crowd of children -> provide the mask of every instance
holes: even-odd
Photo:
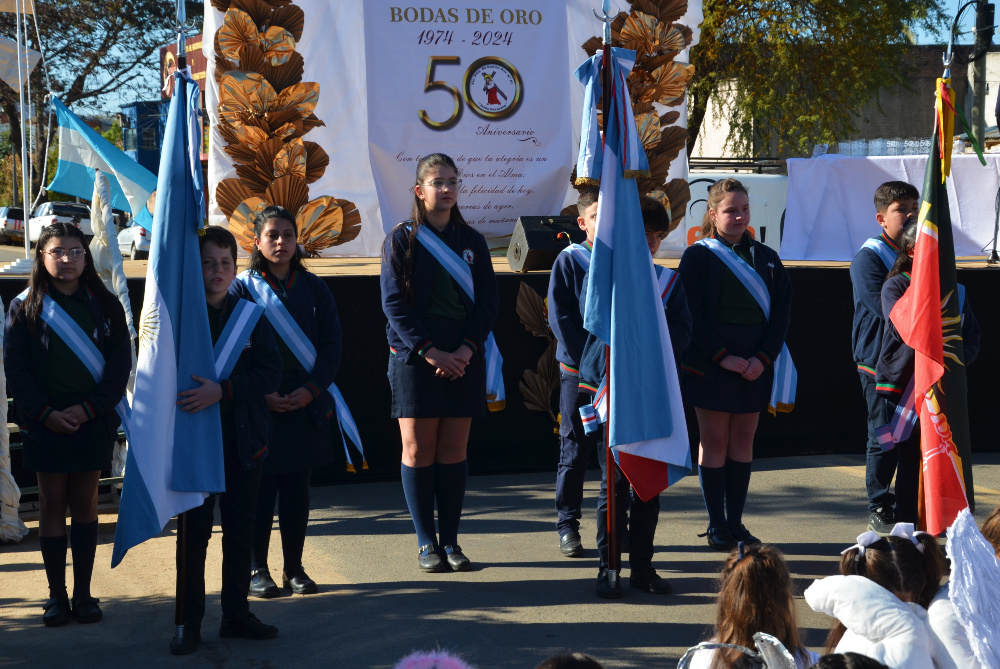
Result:
[[[917,191],[908,184],[892,181],[879,187],[874,200],[883,235],[868,241],[851,264],[855,309],[852,344],[869,413],[866,487],[870,512],[869,529],[842,555],[840,575],[815,582],[805,593],[808,605],[837,619],[826,651],[846,654],[819,659],[798,638],[791,577],[780,550],[762,543],[743,524],[758,416],[767,407],[790,316],[791,286],[778,255],[753,238],[748,190],[736,179],[723,179],[710,188],[701,241],[686,250],[677,271],[655,266],[671,341],[682,375],[683,401],[694,410],[700,432],[699,477],[708,517],[707,544],[730,554],[722,570],[716,625],[709,643],[722,645],[695,655],[690,667],[742,667],[755,632],[769,633],[788,649],[798,667],[867,667],[862,656],[904,667],[979,667],[941,585],[946,562],[935,538],[916,530],[919,448],[916,436],[884,451],[874,432],[887,423],[913,370],[913,354],[886,316],[908,287],[916,236]],[[280,584],[298,594],[318,591],[302,564],[311,471],[332,461],[338,422],[331,390],[341,359],[341,330],[335,302],[326,284],[303,268],[295,217],[280,207],[267,207],[255,220],[250,270],[236,277],[237,245],[231,232],[210,226],[200,238],[207,313],[213,346],[244,300],[265,308],[226,378],[193,377],[195,387],[178,394],[179,409],[195,413],[219,403],[227,490],[182,515],[187,545],[177,556],[184,573],[184,634],[170,646],[175,655],[196,651],[205,612],[205,563],[217,499],[222,513],[222,636],[267,640],[279,632],[250,613],[247,596],[272,597],[280,591],[266,561],[276,502],[283,560]],[[381,273],[382,305],[387,318],[388,376],[402,440],[401,480],[416,535],[418,569],[429,572],[469,570],[472,565],[457,541],[468,471],[466,455],[471,421],[487,412],[487,358],[498,308],[497,285],[486,240],[465,222],[459,209],[460,173],[449,156],[433,153],[418,162],[411,219],[394,227],[384,242]],[[89,588],[97,537],[96,502],[99,473],[108,468],[119,421],[114,409],[125,390],[131,357],[123,308],[98,278],[80,229],[57,223],[42,230],[28,289],[11,302],[3,345],[6,370],[24,446],[25,467],[37,473],[40,495],[39,542],[50,589],[42,621],[48,626],[101,620],[102,612]],[[589,267],[596,229],[599,192],[591,187],[579,194],[578,223],[587,240],[570,246],[555,260],[548,291],[549,322],[558,342],[561,424],[556,499],[560,551],[569,558],[584,555],[580,532],[584,476],[593,453],[603,448],[602,433],[586,434],[578,410],[591,402],[605,370],[605,347],[582,327]],[[617,599],[623,592],[607,575],[611,550],[629,553],[631,587],[661,595],[672,589],[651,565],[660,499],[640,500],[616,467],[620,543],[609,546],[606,458],[598,457],[602,470],[597,522],[598,596]],[[651,256],[670,229],[669,213],[658,200],[642,196],[640,206]],[[963,297],[962,333],[967,364],[979,350],[979,325]],[[592,657],[569,655],[552,657],[539,667],[600,667]],[[982,527],[985,536],[1000,546],[1000,514],[996,510]],[[73,550],[74,592],[69,598],[65,579],[67,544]],[[92,348],[104,366],[96,371],[83,363]],[[73,516],[67,541],[65,509]]]

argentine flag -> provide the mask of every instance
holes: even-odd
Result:
[[[78,197],[89,201],[93,194],[96,169],[112,177],[109,181],[112,207],[131,212],[137,223],[151,232],[152,216],[146,207],[148,200],[157,187],[157,177],[91,128],[72,112],[58,98],[53,98],[52,103],[57,115],[59,130],[59,156],[56,174],[47,190]]]
[[[690,449],[677,373],[655,270],[645,237],[636,180],[626,177],[649,170],[636,128],[625,80],[634,64],[635,51],[613,48],[613,83],[611,111],[602,152],[595,142],[581,142],[581,164],[590,163],[579,173],[601,181],[596,232],[588,278],[584,327],[610,346],[609,419],[610,446],[620,467],[641,499],[647,501],[691,472]],[[592,103],[600,97],[601,52],[577,69],[577,78],[590,89],[585,98]]]
[[[116,566],[130,548],[159,534],[171,517],[202,504],[207,495],[225,490],[221,427],[218,403],[193,415],[176,408],[177,392],[195,387],[192,374],[215,379],[215,361],[207,313],[198,236],[203,221],[201,172],[192,165],[189,143],[198,141],[198,86],[181,72],[175,72],[175,92],[170,107],[160,165],[151,249],[139,332],[140,344],[133,402],[133,440],[130,444],[111,566]]]

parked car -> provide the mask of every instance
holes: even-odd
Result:
[[[42,228],[58,221],[75,225],[82,230],[88,241],[93,235],[90,219],[90,209],[88,205],[68,202],[48,202],[41,204],[30,219],[28,224],[29,240],[33,242],[37,241]]]
[[[24,234],[24,213],[22,208],[6,207],[0,207],[0,234],[3,242],[23,242]]]
[[[150,233],[133,220],[128,221],[128,225],[120,230],[117,237],[120,251],[123,257],[127,256],[134,260],[138,260],[148,258],[150,246]]]

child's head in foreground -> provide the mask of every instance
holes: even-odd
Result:
[[[646,240],[651,254],[655,256],[657,250],[670,231],[671,218],[669,213],[661,202],[649,196],[642,195],[639,199]]]
[[[237,243],[235,238],[229,230],[219,226],[208,226],[203,235],[199,235],[199,244],[202,263],[203,277],[207,300],[217,306],[217,302],[221,300],[227,292],[236,274]]]
[[[910,219],[916,219],[920,208],[920,195],[916,187],[906,182],[900,181],[889,181],[880,185],[874,194],[874,203],[876,210],[876,220],[884,230],[886,235],[894,242],[898,242],[901,234]]]
[[[595,185],[581,190],[577,200],[578,220],[578,224],[580,228],[586,232],[588,240],[592,243],[595,237],[597,212],[599,195],[599,189]]]

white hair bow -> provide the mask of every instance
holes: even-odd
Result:
[[[919,541],[918,536],[927,533],[922,531],[916,530],[914,523],[896,523],[889,535],[892,536],[909,539],[920,552],[924,553],[924,545]]]
[[[866,531],[857,537],[857,543],[849,547],[841,552],[841,556],[856,548],[859,549],[859,557],[864,555],[866,547],[875,543],[881,539],[881,536],[877,533],[873,531]]]

